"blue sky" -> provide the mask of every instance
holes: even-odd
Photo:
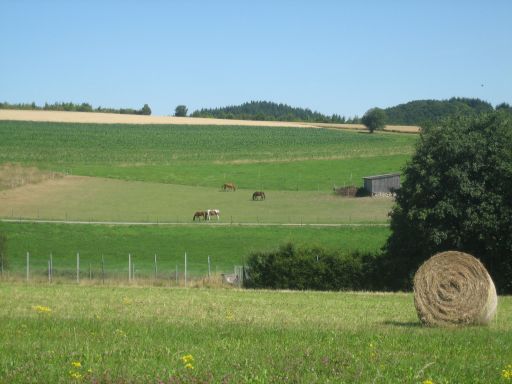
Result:
[[[50,1],[0,0],[0,101],[48,103],[59,101],[88,102],[94,106],[139,108],[147,102],[157,116],[172,114],[177,104],[186,104],[190,110],[238,104],[252,100],[268,100],[311,109],[327,114],[335,113],[349,117],[362,114],[371,107],[386,107],[418,99],[445,99],[453,96],[481,98],[495,105],[502,102],[512,103],[512,1],[413,1],[266,1],[150,1]]]

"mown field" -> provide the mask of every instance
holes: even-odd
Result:
[[[446,329],[420,327],[417,319],[411,294],[331,293],[117,287],[91,287],[67,285],[44,286],[0,283],[0,382],[15,383],[326,383],[506,383],[503,372],[512,361],[512,300],[508,297],[500,297],[498,318],[488,327],[473,327]]]
[[[105,271],[107,279],[126,280],[128,273],[128,254],[132,255],[137,277],[144,279],[154,278],[154,255],[157,254],[158,279],[164,283],[174,276],[177,265],[179,274],[184,272],[184,254],[187,253],[189,275],[202,278],[208,274],[208,256],[210,256],[212,273],[232,273],[235,265],[242,265],[251,252],[274,249],[283,244],[290,242],[298,245],[317,246],[349,252],[354,250],[367,251],[377,251],[382,245],[390,232],[388,227],[273,227],[267,226],[254,228],[237,226],[218,227],[201,225],[179,226],[116,226],[14,223],[0,223],[0,232],[8,236],[8,260],[10,277],[24,278],[26,269],[26,253],[30,252],[30,266],[32,280],[44,280],[47,276],[47,264],[51,253],[55,278],[74,279],[76,275],[76,254],[80,253],[81,273],[83,279],[89,279],[89,266],[95,282],[101,279],[101,260],[103,256]]]

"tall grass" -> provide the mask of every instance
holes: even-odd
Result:
[[[491,326],[448,329],[423,328],[418,323],[411,294],[334,293],[249,291],[227,290],[148,288],[23,285],[0,283],[0,341],[0,381],[8,383],[68,383],[72,382],[135,383],[423,383],[429,380],[434,383],[506,383],[502,372],[512,361],[510,346],[512,342],[512,302],[509,297],[500,298],[500,316]]]

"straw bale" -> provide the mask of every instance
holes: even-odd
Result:
[[[466,253],[455,251],[447,251],[435,255],[422,264],[414,276],[414,302],[420,320],[424,325],[433,326],[481,324],[488,324],[495,315],[497,307],[497,297],[494,283],[482,263],[474,257]]]

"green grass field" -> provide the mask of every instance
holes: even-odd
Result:
[[[235,182],[240,188],[275,190],[313,190],[330,191],[334,185],[353,184],[360,185],[363,176],[400,170],[412,152],[417,135],[389,133],[371,134],[339,130],[267,127],[253,127],[153,125],[149,126],[20,122],[0,121],[0,163],[14,162],[77,175],[94,176],[197,186],[219,187],[225,182]]]
[[[313,191],[267,191],[266,201],[252,201],[253,190],[238,190],[234,192],[222,192],[217,188],[197,187],[158,183],[95,178],[78,178],[69,177],[49,183],[30,185],[23,188],[0,191],[0,200],[6,203],[0,205],[0,217],[9,218],[28,218],[93,221],[180,222],[191,223],[195,210],[220,209],[222,223],[387,223],[388,215],[393,200],[385,198],[345,198],[329,193]]]
[[[44,286],[0,283],[0,383],[358,383],[504,383],[503,371],[512,361],[512,301],[510,297],[500,297],[498,318],[489,326],[445,329],[420,327],[417,319],[411,294],[279,292],[224,290],[117,287],[91,287],[67,285]]]
[[[221,227],[201,225],[179,226],[124,226],[0,223],[0,232],[5,234],[8,240],[7,247],[7,257],[11,276],[25,276],[26,253],[30,251],[30,259],[32,278],[40,280],[46,278],[48,259],[52,253],[54,273],[57,277],[74,278],[76,274],[76,252],[80,253],[83,279],[88,279],[90,264],[96,280],[100,278],[101,256],[104,257],[107,278],[124,279],[128,276],[128,254],[131,254],[136,267],[136,276],[143,278],[152,277],[154,269],[153,262],[156,253],[159,272],[158,276],[163,280],[173,276],[177,265],[180,273],[184,270],[184,254],[187,252],[189,274],[197,276],[206,276],[208,269],[207,259],[210,255],[212,273],[231,273],[236,265],[241,265],[252,251],[276,249],[279,245],[289,242],[299,245],[320,245],[326,248],[342,250],[348,252],[355,250],[368,251],[376,251],[383,245],[389,233],[389,227],[346,227],[342,228],[324,227],[249,227],[233,226]]]

